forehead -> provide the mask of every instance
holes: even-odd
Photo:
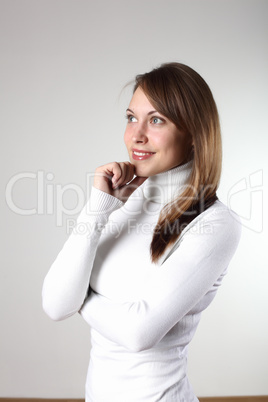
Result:
[[[144,110],[148,111],[155,110],[154,106],[152,105],[143,91],[139,86],[134,93],[130,102],[129,107],[131,109],[136,112]]]

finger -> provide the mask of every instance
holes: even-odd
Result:
[[[118,163],[117,162],[114,162],[98,167],[95,172],[94,181],[94,186],[99,189],[110,194],[112,189],[112,179],[117,180],[121,177],[121,169]]]
[[[124,186],[125,187],[120,190],[120,199],[125,202],[136,189],[142,184],[143,184],[147,177],[139,177],[137,176],[128,184]]]
[[[113,188],[118,181],[119,181],[122,175],[122,170],[120,164],[121,163],[116,162],[109,164],[110,168],[110,172],[112,183]]]
[[[128,176],[126,182],[126,183],[130,182],[133,178],[135,174],[135,166],[133,165],[129,162],[128,165],[129,163]]]
[[[113,181],[113,189],[121,187],[127,183],[133,178],[134,174],[134,166],[129,163],[131,162],[121,162],[119,163],[121,170],[121,175],[119,179],[115,181]]]
[[[124,163],[120,162],[118,164],[120,168],[120,176],[115,174],[112,180],[114,189],[119,187],[124,181],[126,174],[126,169],[124,165]]]
[[[96,173],[101,176],[102,175],[106,177],[112,177],[115,175],[119,177],[120,177],[121,172],[119,164],[117,162],[113,162],[101,166],[96,169],[95,172]]]
[[[121,179],[121,185],[124,185],[132,180],[134,175],[134,166],[129,162],[124,162],[124,178]]]

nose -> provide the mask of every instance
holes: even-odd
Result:
[[[144,124],[138,124],[134,132],[132,137],[132,141],[135,143],[140,143],[145,144],[148,140],[147,134],[147,130]]]

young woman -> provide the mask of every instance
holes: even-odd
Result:
[[[131,162],[113,162],[97,168],[90,199],[79,216],[76,227],[53,264],[44,281],[43,294],[44,311],[54,320],[62,320],[78,312],[90,326],[92,348],[86,386],[86,402],[116,402],[197,401],[186,375],[187,347],[195,332],[202,312],[212,301],[223,278],[240,239],[240,225],[236,216],[217,199],[216,192],[220,178],[221,164],[221,143],[218,113],[211,91],[201,76],[189,67],[178,63],[169,63],[142,75],[137,76],[132,99],[127,110],[127,124],[124,138]]]

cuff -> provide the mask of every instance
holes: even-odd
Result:
[[[120,208],[125,204],[122,201],[113,196],[102,191],[94,187],[92,187],[90,199],[86,204],[82,210],[78,218],[77,222],[87,222],[93,218],[96,223],[104,225],[108,222],[108,219],[111,213]]]

